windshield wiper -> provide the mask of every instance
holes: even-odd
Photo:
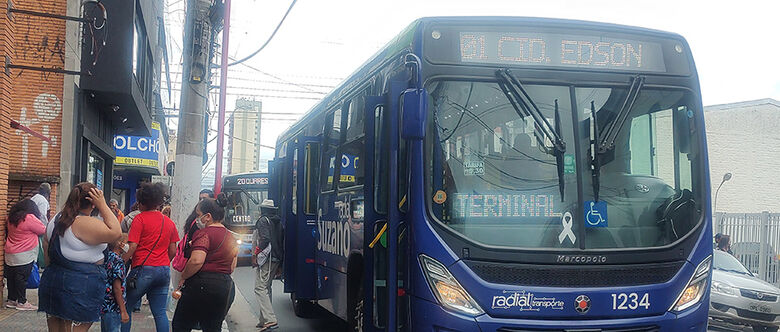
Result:
[[[617,112],[615,120],[612,121],[600,139],[598,146],[598,151],[600,155],[614,148],[617,137],[635,103],[641,89],[643,87],[645,78],[642,76],[637,76],[633,78],[626,97],[619,111]]]
[[[258,205],[261,203],[247,191],[243,188],[241,188],[241,192],[245,194],[254,204]]]
[[[501,69],[496,72],[499,85],[505,95],[519,116],[524,118],[529,116],[535,121],[535,127],[540,129],[545,138],[549,139],[553,145],[553,149],[552,153],[556,158],[556,163],[561,201],[564,201],[564,191],[565,187],[564,178],[564,169],[563,160],[566,149],[566,144],[560,134],[562,130],[561,122],[558,104],[558,99],[554,100],[554,117],[555,127],[552,126],[533,101],[520,82],[512,75],[508,69]],[[545,141],[534,132],[540,147],[545,147]]]
[[[556,149],[555,152],[557,171],[558,180],[559,184],[559,189],[561,197],[561,201],[564,202],[565,201],[564,194],[565,185],[564,178],[564,151]],[[555,99],[554,104],[554,113],[555,131],[559,133],[561,132],[562,128],[558,104],[558,99]]]
[[[591,120],[593,124],[593,133],[594,139],[591,140],[591,148],[589,149],[591,160],[592,182],[594,198],[594,201],[599,202],[600,177],[600,167],[601,167],[599,155],[599,131],[597,117],[597,113],[595,109],[595,105],[594,101],[591,101]]]
[[[609,125],[602,136],[599,131],[594,101],[591,101],[591,120],[593,123],[593,134],[594,138],[591,142],[591,147],[590,152],[593,190],[594,196],[594,201],[599,202],[600,176],[600,169],[601,165],[600,156],[615,147],[615,141],[634,104],[644,83],[644,76],[633,77],[625,99],[615,118]]]
[[[529,116],[534,120],[536,127],[540,129],[543,135],[552,142],[555,150],[562,152],[566,152],[566,145],[564,141],[556,130],[543,115],[539,109],[530,97],[520,82],[512,76],[508,69],[501,69],[496,72],[499,85],[515,110],[521,117],[525,117]],[[537,139],[543,148],[546,143],[537,136]]]

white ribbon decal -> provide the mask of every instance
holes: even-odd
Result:
[[[573,218],[570,212],[566,212],[563,216],[562,221],[563,231],[559,235],[559,242],[562,244],[565,238],[569,238],[573,245],[576,241],[576,237],[572,230],[573,222]]]

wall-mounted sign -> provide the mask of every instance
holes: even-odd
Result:
[[[159,168],[159,154],[161,150],[160,127],[160,123],[152,122],[152,129],[150,137],[138,136],[114,135],[114,146],[116,154],[115,165],[136,166]]]

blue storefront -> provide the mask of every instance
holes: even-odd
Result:
[[[111,197],[118,200],[122,210],[127,213],[136,200],[136,190],[142,183],[151,181],[152,176],[163,175],[163,168],[167,150],[165,137],[161,133],[163,132],[160,123],[152,122],[152,133],[150,137],[141,136],[115,135],[113,143],[116,155],[114,162],[113,185]]]

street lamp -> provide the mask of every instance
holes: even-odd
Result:
[[[716,192],[714,202],[713,212],[715,212],[717,211],[716,206],[717,208],[717,203],[718,195],[719,191],[725,182],[729,181],[732,177],[732,173],[728,172],[724,174],[723,177],[722,181],[716,190]]]

